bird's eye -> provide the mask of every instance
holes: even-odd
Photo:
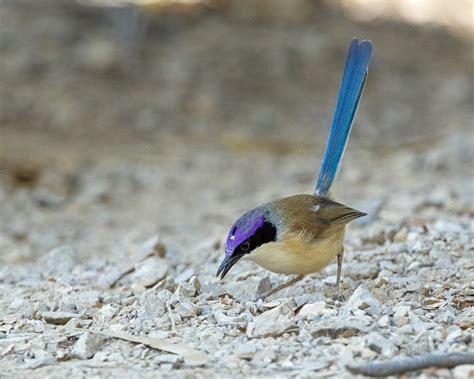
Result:
[[[250,247],[250,243],[248,241],[244,241],[240,246],[240,249],[244,251],[247,251]]]

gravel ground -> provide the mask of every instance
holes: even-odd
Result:
[[[405,24],[353,24],[336,11],[317,6],[313,20],[242,20],[231,15],[199,14],[147,18],[148,29],[117,36],[117,15],[51,6],[42,11],[7,2],[0,4],[0,41],[5,64],[1,71],[0,190],[0,377],[128,377],[218,378],[227,377],[352,377],[344,366],[432,352],[473,351],[474,309],[474,151],[470,43],[436,28],[419,29]],[[214,279],[229,226],[244,210],[285,195],[311,192],[333,106],[348,39],[355,34],[372,38],[376,50],[367,88],[333,197],[370,215],[348,226],[341,288],[344,301],[334,301],[336,264],[263,301],[258,299],[259,293],[288,279],[242,261],[220,282]],[[428,369],[414,373],[421,378],[474,376],[474,364],[451,369]],[[13,34],[21,21],[23,34]]]

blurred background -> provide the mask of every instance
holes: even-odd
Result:
[[[385,224],[402,223],[423,203],[436,205],[426,217],[437,218],[439,198],[446,199],[450,212],[473,216],[473,96],[472,87],[473,32],[473,3],[469,0],[342,0],[334,1],[286,0],[130,1],[96,0],[6,0],[0,1],[0,252],[0,263],[29,263],[59,245],[72,244],[84,259],[108,258],[116,261],[130,253],[130,245],[156,234],[176,250],[176,268],[197,264],[196,253],[215,263],[222,253],[221,245],[233,220],[242,212],[261,203],[289,194],[311,192],[322,156],[350,40],[355,37],[372,39],[374,50],[368,81],[336,188],[337,201],[375,212]]]

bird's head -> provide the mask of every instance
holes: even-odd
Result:
[[[244,214],[236,221],[230,230],[227,239],[225,249],[225,256],[217,271],[217,276],[221,275],[221,280],[235,264],[246,255],[249,254],[264,243],[275,241],[277,236],[277,231],[276,227],[268,218],[268,213],[259,207]]]

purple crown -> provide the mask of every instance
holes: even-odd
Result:
[[[256,231],[264,225],[265,219],[263,215],[259,212],[254,210],[244,214],[235,222],[228,235],[225,249],[225,253],[227,256],[231,256],[239,245],[250,237],[255,234]]]

